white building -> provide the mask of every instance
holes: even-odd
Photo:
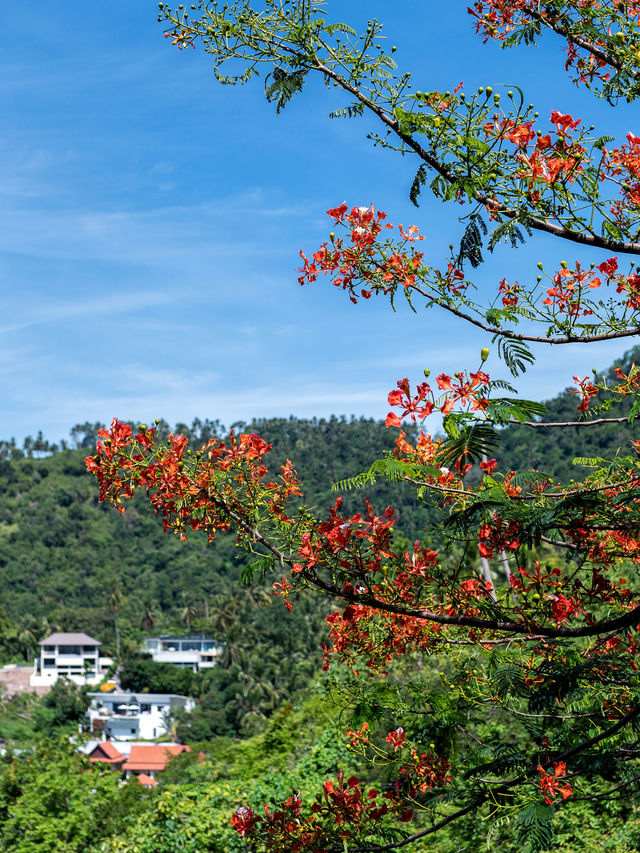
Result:
[[[177,666],[187,667],[195,671],[215,666],[217,657],[221,654],[222,648],[212,637],[203,633],[176,636],[164,635],[159,637],[144,639],[143,650],[151,655],[154,661],[160,663],[170,663]]]
[[[195,703],[193,699],[175,694],[129,693],[119,692],[105,693],[90,693],[91,701],[88,713],[92,733],[99,733],[115,741],[144,740],[152,740],[167,734],[169,730],[169,718],[172,711],[181,710],[191,711]]]
[[[101,657],[99,652],[100,642],[84,633],[55,633],[40,642],[40,655],[35,659],[33,672],[30,678],[30,687],[50,687],[62,675],[78,685],[92,684],[96,685],[102,680],[105,672],[113,662],[111,658]]]

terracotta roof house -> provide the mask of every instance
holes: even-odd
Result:
[[[144,773],[141,773],[136,776],[138,782],[145,787],[150,788],[156,787],[158,783],[157,780],[148,775]]]
[[[132,745],[129,755],[122,766],[126,779],[132,775],[141,773],[149,776],[153,779],[156,773],[164,770],[169,760],[175,755],[190,751],[189,746],[178,744],[159,744],[155,745]]]
[[[98,762],[108,764],[119,770],[126,757],[109,741],[103,741],[96,745],[89,754],[89,758],[92,763]]]

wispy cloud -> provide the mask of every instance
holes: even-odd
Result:
[[[93,297],[80,301],[61,301],[22,307],[23,316],[6,325],[0,327],[0,335],[21,331],[36,326],[47,324],[59,324],[65,321],[71,321],[85,317],[99,317],[103,321],[110,316],[125,314],[154,306],[167,305],[171,300],[171,295],[165,292],[147,292],[143,293],[111,292],[99,297]]]

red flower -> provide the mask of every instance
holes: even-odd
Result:
[[[559,778],[566,776],[566,762],[554,762],[553,765],[554,770],[552,774],[547,773],[540,764],[537,768],[540,774],[539,785],[541,791],[544,795],[544,800],[546,804],[552,804],[558,793],[561,794],[563,801],[574,793],[570,783],[560,784]]]
[[[422,419],[432,413],[434,407],[432,402],[425,399],[432,391],[426,381],[417,386],[417,394],[412,398],[408,377],[397,381],[397,390],[392,390],[388,396],[389,405],[403,409],[400,417],[392,412],[388,414],[385,422],[385,426],[400,426],[402,418],[409,415],[415,424],[417,418]]]
[[[567,114],[563,114],[557,111],[551,111],[551,120],[556,126],[558,133],[564,134],[569,130],[573,130],[581,123],[581,119],[574,120],[572,116]]]
[[[230,821],[231,825],[242,838],[251,833],[258,822],[263,821],[248,805],[239,807],[232,816]]]
[[[396,730],[389,733],[386,738],[387,742],[394,747],[394,752],[396,752],[399,748],[403,747],[406,736],[403,727],[398,727]]]

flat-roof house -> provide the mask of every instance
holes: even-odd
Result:
[[[62,675],[78,685],[97,684],[102,680],[104,673],[113,662],[111,658],[100,657],[101,642],[84,633],[67,633],[57,632],[39,642],[40,654],[35,660],[33,672],[30,678],[30,687],[52,686]]]
[[[160,694],[125,692],[100,693],[90,693],[91,702],[88,712],[91,731],[100,732],[105,736],[120,741],[125,740],[153,740],[168,733],[168,719],[172,711],[184,709],[191,712],[195,704],[192,698],[176,694]]]
[[[181,667],[187,667],[195,671],[215,666],[217,659],[221,653],[223,647],[213,637],[204,633],[197,633],[184,635],[165,635],[145,639],[143,643],[143,650],[151,655],[154,661],[160,663],[169,663]]]

